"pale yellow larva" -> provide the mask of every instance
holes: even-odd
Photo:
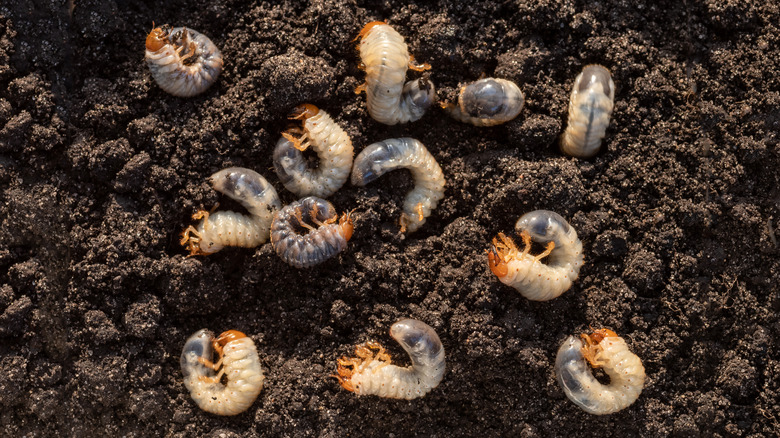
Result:
[[[343,357],[339,359],[336,377],[344,388],[358,395],[376,395],[382,397],[410,400],[424,396],[442,381],[445,370],[445,355],[444,348],[436,332],[428,325],[418,320],[404,319],[391,325],[390,334],[403,348],[409,354],[412,364],[408,367],[401,367],[391,364],[391,358],[378,343],[368,342],[356,347],[356,358]],[[371,350],[377,350],[376,354]]]
[[[196,227],[190,226],[184,230],[180,243],[188,248],[191,255],[208,255],[216,252],[227,246],[234,246],[251,248],[260,245],[268,239],[273,215],[282,207],[276,191],[260,174],[249,169],[234,167],[215,172],[209,179],[213,188],[242,204],[248,211],[250,215],[229,211],[219,211],[212,213],[202,210],[195,213],[192,218],[202,221]]]
[[[346,132],[325,112],[310,104],[297,106],[288,118],[302,120],[303,124],[302,130],[292,129],[285,132],[274,150],[273,163],[280,180],[287,189],[299,196],[307,196],[328,197],[342,187],[348,178],[351,170],[354,152],[351,140]],[[317,154],[320,160],[319,165],[315,168],[310,168],[306,159],[301,152],[310,146]],[[301,136],[296,138],[296,134]]]
[[[251,406],[263,388],[264,377],[258,354],[253,341],[243,333],[235,330],[226,331],[215,339],[212,332],[202,329],[192,335],[185,343],[180,360],[185,385],[194,400],[202,410],[219,415],[236,415],[245,411]],[[218,362],[212,362],[215,350],[219,357]],[[221,382],[224,375],[227,380],[226,385]]]
[[[482,127],[492,126],[504,123],[513,119],[520,113],[524,104],[524,97],[522,92],[514,82],[505,79],[485,78],[466,85],[461,88],[458,99],[458,104],[443,104],[442,106],[449,115],[459,121]]]
[[[201,93],[210,87],[216,80],[222,70],[223,64],[222,54],[209,38],[199,32],[183,27],[171,28],[167,25],[155,28],[147,35],[145,57],[154,79],[161,88],[172,95],[180,97],[189,97]]]
[[[405,197],[402,215],[400,221],[402,232],[413,232],[420,228],[444,195],[445,178],[442,171],[435,159],[420,141],[412,138],[398,138],[385,140],[368,146],[354,159],[351,181],[353,185],[363,186],[375,180],[384,174],[395,169],[405,168],[410,170],[415,182],[415,186]]]
[[[646,376],[641,360],[629,350],[624,340],[608,329],[599,329],[589,335],[585,334],[581,335],[585,343],[573,336],[569,336],[558,350],[555,366],[557,379],[569,399],[586,412],[597,415],[609,414],[622,410],[636,401],[642,391]],[[602,368],[611,380],[607,386],[595,379],[587,363],[596,368]]]
[[[569,106],[568,125],[560,141],[561,150],[566,154],[581,158],[588,158],[593,156],[599,151],[603,137],[609,124],[614,105],[615,85],[608,70],[604,67],[599,65],[587,65],[575,80],[570,98]]]
[[[390,26],[383,22],[376,21],[366,24],[359,34],[360,41],[359,48],[362,65],[366,72],[366,82],[356,89],[357,93],[365,91],[367,96],[367,109],[373,119],[384,124],[391,125],[419,120],[436,99],[435,87],[429,79],[421,78],[405,83],[407,68],[420,71],[431,68],[426,64],[417,64],[409,54],[403,37]]]
[[[500,232],[498,239],[494,238],[493,243],[488,253],[488,262],[491,270],[501,282],[515,288],[526,298],[535,301],[546,301],[557,297],[570,288],[576,278],[583,263],[582,244],[575,231],[562,216],[556,213],[545,210],[537,210],[524,215],[516,222],[516,229],[524,240],[525,249],[520,251],[510,238]],[[531,240],[547,244],[547,250],[536,257],[530,254]],[[546,264],[541,261],[544,257],[549,257]]]

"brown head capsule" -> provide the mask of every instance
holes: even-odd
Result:
[[[295,107],[288,115],[288,119],[301,120],[306,120],[317,115],[320,110],[315,105],[311,104],[302,104]]]
[[[146,39],[146,49],[152,52],[158,52],[161,48],[167,44],[167,34],[162,28],[158,27],[153,29],[148,35]]]

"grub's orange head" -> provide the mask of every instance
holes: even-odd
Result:
[[[167,32],[160,27],[158,27],[153,29],[148,35],[146,39],[146,49],[152,52],[155,52],[159,50],[168,43],[167,36],[168,38]]]
[[[589,339],[588,343],[593,344],[599,344],[604,338],[611,337],[619,337],[614,331],[607,329],[599,329],[594,331],[590,335],[584,334],[581,337]]]
[[[216,343],[217,343],[223,347],[228,343],[233,341],[247,337],[244,333],[236,330],[228,330],[219,335],[216,339]]]
[[[339,221],[339,226],[342,228],[345,240],[349,241],[353,233],[354,229],[353,221],[351,216],[353,211],[343,213]]]
[[[374,22],[370,22],[364,26],[358,35],[353,41],[364,38],[375,26],[387,24],[383,21],[372,21]]]
[[[313,117],[318,114],[319,110],[315,105],[311,104],[302,104],[295,107],[288,115],[288,119],[306,120],[307,119]]]
[[[338,362],[337,373],[330,376],[338,379],[340,385],[345,389],[353,393],[355,389],[351,381],[351,378],[354,372],[354,365],[352,360],[346,357],[342,357]]]
[[[507,265],[498,249],[497,249],[495,245],[491,245],[491,249],[487,250],[488,261],[489,267],[493,274],[500,278],[504,277],[508,274],[508,270]]]

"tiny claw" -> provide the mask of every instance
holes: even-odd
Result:
[[[190,225],[181,233],[180,245],[185,246],[190,253],[187,256],[187,258],[199,255],[205,256],[210,254],[209,253],[202,251],[200,247],[201,235],[199,231],[194,226]],[[203,211],[199,211],[192,216],[197,220],[205,216],[206,222],[208,219],[208,212]]]
[[[408,68],[414,71],[419,71],[419,72],[431,69],[431,65],[427,63],[417,63],[415,60],[413,55],[410,55],[408,63]]]
[[[294,147],[300,151],[305,151],[310,145],[310,143],[302,141],[304,137],[298,138],[294,136],[291,132],[295,132],[293,131],[289,130],[282,133],[282,135],[284,138],[292,143]]]
[[[603,366],[598,359],[598,354],[601,350],[601,348],[592,336],[585,334],[580,335],[585,344],[582,348],[581,352],[583,356],[590,364],[594,368],[599,368]]]
[[[554,241],[550,241],[547,245],[545,251],[538,255],[533,258],[538,261],[546,257],[552,252],[555,247],[555,243]]]
[[[441,108],[447,110],[452,108],[455,107],[455,104],[448,102],[444,101],[440,101],[439,104]]]
[[[408,224],[411,223],[411,219],[404,213],[402,213],[400,218],[399,220],[400,232],[402,233],[406,233]]]
[[[529,254],[530,253],[531,245],[532,245],[531,241],[531,237],[528,231],[527,230],[523,230],[520,235],[522,239],[524,244],[524,248],[522,254],[524,256]]]
[[[303,221],[302,217],[302,213],[299,208],[298,210],[297,208],[295,216],[301,226],[311,231],[317,231],[315,230],[317,229]]]
[[[364,82],[356,87],[354,92],[359,95],[360,94],[366,92],[367,86],[368,85]]]

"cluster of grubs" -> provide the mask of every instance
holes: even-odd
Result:
[[[283,132],[273,152],[273,166],[284,188],[303,198],[283,207],[273,186],[257,172],[243,168],[225,168],[208,178],[213,189],[240,203],[249,214],[226,211],[197,211],[192,217],[201,222],[184,230],[181,241],[193,255],[211,255],[226,246],[255,247],[269,240],[279,257],[296,268],[308,268],[330,259],[345,249],[354,229],[351,211],[339,216],[334,206],[324,199],[336,192],[350,179],[354,186],[363,186],[400,167],[410,170],[416,185],[405,197],[400,223],[401,232],[414,232],[423,225],[444,195],[445,179],[439,163],[421,142],[412,138],[390,138],[367,146],[355,157],[351,138],[327,113],[308,103],[296,107],[287,117],[301,124]],[[501,282],[513,287],[529,300],[544,301],[554,299],[570,288],[583,264],[582,244],[572,226],[557,213],[540,209],[523,215],[515,225],[524,246],[521,250],[512,238],[500,233],[487,251],[488,266]],[[613,330],[599,329],[577,338],[570,335],[559,349],[555,364],[555,374],[567,397],[588,413],[600,415],[619,411],[637,400],[646,379],[641,361]],[[355,348],[355,357],[338,359],[335,377],[343,388],[358,394],[411,400],[423,396],[441,382],[445,368],[444,348],[434,329],[420,321],[405,318],[390,327],[390,334],[410,356],[412,365],[404,368],[392,364],[388,352],[376,341],[367,341]],[[216,337],[205,328],[192,335],[186,342],[180,359],[185,385],[200,408],[218,415],[235,415],[248,409],[262,389],[264,376],[253,340],[241,332],[232,329]],[[423,72],[432,68],[410,56],[403,37],[385,22],[370,22],[359,33],[360,68],[366,72],[365,82],[356,88],[356,93],[365,92],[367,112],[376,121],[389,125],[418,121],[437,100],[434,84],[427,75],[406,82],[407,69]],[[146,61],[157,84],[174,96],[187,97],[202,93],[214,83],[222,70],[222,55],[210,39],[190,28],[164,26],[153,29],[146,38]],[[608,70],[600,65],[587,65],[574,81],[569,104],[568,125],[559,141],[564,154],[581,158],[593,157],[599,150],[614,106],[615,85]],[[459,121],[484,128],[511,121],[520,113],[526,99],[517,84],[506,79],[486,78],[461,86],[457,103],[439,103],[447,114]],[[590,368],[602,368],[611,380],[607,386],[595,379]],[[310,148],[320,158],[314,169],[302,152]],[[530,254],[533,241],[546,247],[539,255]]]

